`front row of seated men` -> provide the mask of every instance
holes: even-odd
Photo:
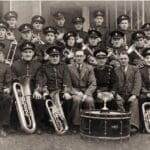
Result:
[[[118,58],[120,62],[120,67],[115,69],[109,65],[107,65],[107,52],[104,48],[100,48],[95,51],[94,55],[98,63],[96,67],[89,66],[85,61],[86,57],[83,50],[77,49],[74,53],[74,63],[67,65],[61,62],[61,48],[54,45],[47,48],[46,52],[49,56],[48,60],[45,64],[41,64],[34,59],[35,51],[35,45],[30,42],[24,42],[20,47],[21,55],[21,59],[13,63],[11,70],[4,62],[4,54],[1,46],[0,55],[0,64],[1,68],[0,79],[0,97],[1,95],[0,104],[0,119],[1,135],[6,136],[6,132],[5,128],[9,126],[10,113],[13,118],[11,122],[13,122],[15,117],[14,101],[12,87],[13,82],[19,81],[21,82],[26,75],[29,75],[31,79],[31,90],[33,94],[33,98],[32,102],[33,108],[35,114],[37,126],[37,133],[41,133],[42,126],[49,120],[47,112],[45,105],[45,95],[50,94],[54,91],[58,90],[62,91],[64,86],[68,87],[67,88],[62,96],[64,100],[64,103],[72,102],[68,110],[68,108],[64,110],[69,124],[75,133],[79,129],[80,121],[80,112],[81,106],[85,109],[91,110],[97,107],[95,102],[102,103],[101,98],[102,92],[107,91],[112,100],[108,105],[110,109],[114,109],[122,112],[127,111],[131,111],[131,132],[138,132],[140,123],[139,120],[139,113],[138,100],[141,92],[148,91],[146,97],[150,97],[149,93],[150,69],[150,49],[148,48],[144,50],[143,55],[145,59],[145,64],[143,68],[141,68],[141,74],[138,68],[129,64],[129,58],[127,52],[123,51],[119,54]],[[103,106],[99,105],[97,109],[99,109]]]

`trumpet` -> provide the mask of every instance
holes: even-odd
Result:
[[[61,135],[67,132],[69,128],[64,114],[60,100],[60,96],[59,98],[60,94],[59,96],[60,91],[59,90],[57,91],[52,92],[51,96],[47,96],[46,102],[45,104],[48,111],[50,117],[50,121],[52,122],[55,129],[56,133]]]
[[[15,100],[16,107],[18,114],[19,119],[22,130],[26,132],[27,133],[31,134],[32,133],[36,130],[36,123],[32,107],[31,101],[31,97],[30,82],[30,76],[28,75],[20,82],[22,83],[18,82],[14,82],[13,85],[13,90],[15,98],[16,102]]]
[[[7,56],[5,60],[5,63],[10,65],[11,66],[14,60],[14,57],[16,52],[17,46],[18,44],[16,40],[15,40],[11,42]]]

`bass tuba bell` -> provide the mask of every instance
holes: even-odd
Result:
[[[65,133],[66,131],[67,133],[68,127],[67,122],[64,114],[60,100],[60,92],[59,90],[57,91],[52,92],[52,94],[49,94],[52,96],[48,96],[46,100],[46,107],[48,111],[50,117],[50,121],[52,122],[55,129],[56,133],[61,135]]]
[[[13,90],[15,98],[16,102],[15,100],[16,107],[18,114],[19,119],[22,130],[26,132],[27,133],[31,134],[32,133],[36,130],[36,123],[32,107],[31,101],[31,97],[30,82],[30,76],[26,75],[28,76],[25,76],[23,80],[20,82],[22,83],[18,82],[14,82],[13,85]]]

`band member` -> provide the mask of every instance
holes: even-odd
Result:
[[[100,48],[95,51],[94,55],[96,58],[98,64],[97,65],[94,69],[94,71],[97,83],[97,87],[96,89],[95,96],[97,100],[98,101],[96,101],[101,108],[103,105],[103,93],[107,94],[110,98],[109,101],[111,101],[107,103],[109,108],[109,109],[113,110],[124,111],[123,102],[122,98],[117,94],[118,79],[114,69],[112,66],[106,64],[107,60],[107,54],[108,54],[105,48]]]
[[[126,46],[130,46],[131,42],[131,37],[133,32],[132,31],[130,28],[130,17],[128,15],[122,14],[124,15],[120,15],[117,19],[118,29],[122,32],[124,33],[124,43]]]
[[[146,24],[142,25],[141,30],[144,31],[145,35],[145,47],[150,47],[150,23],[144,23]]]
[[[72,24],[73,22],[74,28],[76,30],[74,30],[76,33],[76,42],[80,44],[85,43],[86,43],[88,33],[87,35],[87,32],[83,31],[83,25],[85,21],[85,18],[81,16],[82,17],[78,16],[80,17],[76,17],[72,19]]]
[[[46,99],[45,95],[47,95],[52,96],[53,92],[57,91],[58,90],[62,91],[65,84],[68,90],[64,92],[63,96],[62,96],[64,100],[66,99],[70,99],[71,97],[69,93],[69,90],[71,86],[70,77],[69,78],[68,68],[66,65],[60,62],[60,51],[61,51],[60,47],[53,45],[55,46],[50,46],[46,51],[46,52],[49,56],[48,63],[46,63],[45,67],[40,69],[36,75],[36,79],[37,83],[36,82],[37,87],[34,92],[34,98],[37,99],[37,104],[40,104],[36,106],[39,113],[38,116],[38,123],[40,128],[44,122],[44,121],[42,120],[46,120],[45,122],[48,122],[49,118],[47,115],[47,112],[45,106],[45,101],[42,101]],[[66,102],[64,101],[64,103],[68,103]]]
[[[99,48],[100,46],[99,42],[100,44],[101,42],[101,33],[97,31],[93,28],[91,29],[89,29],[88,34],[88,41],[87,46],[84,50],[85,56],[86,54],[86,60],[88,64],[89,62],[89,64],[94,66],[95,65],[97,64],[96,59],[95,60],[93,53],[94,55],[94,53],[98,46]]]
[[[104,13],[102,11],[98,10],[93,13],[94,20],[93,18],[94,24],[94,29],[95,27],[97,31],[101,33],[102,37],[102,41],[105,46],[107,44],[108,30],[105,26],[104,23]]]
[[[138,97],[140,93],[141,87],[141,76],[139,70],[136,66],[129,65],[129,59],[128,55],[126,51],[119,53],[119,59],[121,66],[117,68],[115,70],[119,80],[118,89],[117,91],[120,96],[124,99],[124,106],[126,110],[131,112],[131,123],[130,121],[131,127],[131,132],[134,133],[138,131],[139,127],[139,112],[138,101]]]
[[[74,53],[76,49],[76,33],[74,31],[70,31],[70,32],[65,33],[64,38],[63,38],[65,42],[65,49],[63,51],[63,58],[62,58],[64,62],[67,62],[65,63],[69,64],[73,62]]]
[[[8,11],[10,12],[7,12],[4,16],[5,21],[9,24],[9,29],[7,33],[7,39],[12,40],[17,40],[17,42],[20,38],[20,32],[18,30],[17,26],[18,16],[17,12],[13,11]]]
[[[75,63],[69,65],[69,72],[71,80],[72,86],[71,95],[72,93],[73,104],[71,114],[72,114],[72,118],[73,130],[75,130],[75,132],[79,129],[80,121],[80,113],[81,105],[83,105],[84,109],[93,109],[94,107],[94,101],[93,96],[92,96],[96,88],[96,80],[94,74],[93,68],[87,64],[84,63],[84,61],[86,57],[84,53],[81,49],[78,49],[75,53],[74,60],[75,58]]]
[[[58,12],[60,11],[57,12],[54,14],[53,15],[56,29],[58,33],[57,36],[57,40],[63,42],[63,37],[64,35],[67,31],[65,25],[66,20],[65,16],[63,12]]]
[[[133,42],[131,46],[128,51],[130,59],[130,63],[139,67],[143,66],[144,62],[143,61],[142,53],[145,46],[145,33],[142,31],[137,31],[133,33],[132,36],[132,42]]]
[[[38,69],[41,65],[40,63],[33,59],[35,54],[35,45],[32,43],[28,41],[24,41],[20,46],[21,55],[21,59],[14,62],[12,66],[12,77],[13,82],[17,81],[21,82],[27,75],[30,76],[30,81],[31,91],[32,93],[35,88],[35,75]],[[16,109],[15,105],[13,106],[12,115],[12,126],[15,128],[19,127],[18,126],[18,122],[17,118]],[[34,107],[34,104],[33,105]]]
[[[113,30],[115,31],[110,32],[110,38],[111,36],[110,42],[111,46],[110,47],[109,46],[107,50],[108,52],[108,60],[110,64],[111,65],[115,67],[118,67],[120,65],[118,59],[118,57],[119,53],[125,49],[124,46],[124,33],[118,30]]]
[[[6,58],[10,47],[11,41],[6,38],[6,36],[9,26],[6,22],[2,21],[0,21],[0,42],[4,44],[5,46],[4,51],[3,51]]]
[[[5,56],[3,51],[4,49],[4,44],[2,43],[0,43],[0,69],[1,67],[0,72],[0,136],[6,136],[7,134],[6,129],[7,131],[7,127],[9,127],[10,123],[11,104],[11,98],[10,94],[11,84],[11,72],[10,67],[6,64],[4,63],[5,59]]]
[[[42,30],[44,26],[45,22],[45,21],[44,17],[43,17],[39,15],[36,15],[32,17],[31,23],[33,27],[33,33],[32,42],[34,43],[39,42],[39,44],[44,44],[44,40],[43,42],[44,39],[44,36]]]
[[[146,102],[150,100],[150,48],[145,48],[143,51],[142,57],[143,56],[145,61],[145,65],[140,68],[140,71],[142,79],[142,87],[139,101],[140,113],[141,117],[140,115],[141,119],[141,131],[145,130],[144,129],[143,118],[142,109],[142,105],[145,101]]]

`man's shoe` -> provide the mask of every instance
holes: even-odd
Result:
[[[7,132],[3,129],[1,129],[0,132],[0,136],[2,137],[6,137],[7,136]]]
[[[42,130],[38,129],[36,130],[36,134],[41,135],[42,134]]]
[[[131,126],[130,131],[131,135],[136,135],[134,134],[138,133],[138,128],[134,127],[136,126]]]

